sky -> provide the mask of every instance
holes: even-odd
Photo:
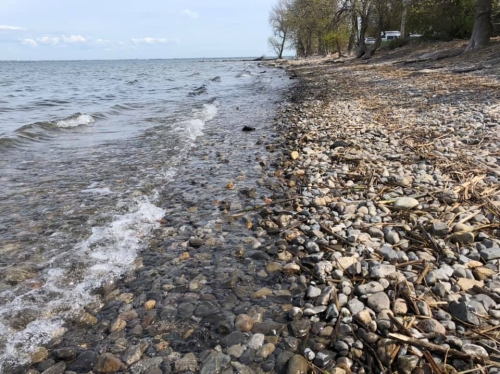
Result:
[[[229,57],[253,57],[274,55],[266,41],[272,32],[268,23],[269,13],[276,0],[0,0],[0,60],[64,60],[174,58]]]

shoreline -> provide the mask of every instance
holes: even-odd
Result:
[[[294,374],[310,372],[355,373],[381,372],[389,367],[403,373],[411,373],[417,367],[451,364],[460,370],[469,370],[469,360],[489,364],[496,356],[495,337],[488,331],[469,335],[484,323],[494,327],[500,323],[498,264],[500,248],[497,244],[498,170],[489,156],[497,159],[494,140],[500,120],[497,109],[487,104],[499,99],[498,83],[486,77],[456,76],[449,72],[431,73],[383,65],[352,63],[337,65],[294,61],[284,63],[301,82],[292,87],[288,99],[279,110],[275,125],[279,139],[260,138],[260,147],[272,152],[252,160],[262,167],[259,178],[228,197],[241,200],[241,205],[219,201],[220,221],[213,227],[187,220],[193,227],[192,232],[163,226],[154,242],[158,251],[139,273],[152,272],[148,290],[130,277],[102,289],[103,304],[88,308],[79,325],[83,335],[38,353],[37,362],[28,373],[114,372],[137,373],[277,373]],[[267,187],[267,207],[251,209],[262,204],[250,187],[254,184],[261,192]],[[453,349],[446,354],[424,351],[425,338],[429,344]],[[469,304],[483,310],[468,311]],[[173,282],[163,281],[168,274]],[[479,284],[485,293],[476,292]]]

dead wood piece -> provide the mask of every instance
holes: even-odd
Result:
[[[404,335],[400,334],[393,333],[389,333],[388,337],[404,343],[412,345],[418,347],[427,349],[438,353],[445,354],[451,357],[454,357],[481,363],[491,363],[483,358],[452,349],[449,349],[441,345],[435,344],[417,339],[408,337]],[[499,368],[500,367],[500,363],[498,363]]]
[[[451,71],[456,74],[461,74],[476,71],[483,70],[485,67],[481,65],[479,66],[465,68],[453,69]]]

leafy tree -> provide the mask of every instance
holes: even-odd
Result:
[[[288,12],[289,4],[289,0],[279,0],[277,4],[272,8],[269,18],[269,22],[272,28],[273,32],[273,36],[269,38],[268,42],[273,49],[276,53],[279,59],[281,59],[286,45],[287,39],[289,32]]]

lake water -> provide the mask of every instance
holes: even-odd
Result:
[[[165,214],[169,189],[183,189],[183,168],[193,149],[210,152],[216,147],[222,152],[238,147],[231,156],[237,161],[231,165],[244,171],[252,154],[245,154],[245,141],[255,142],[255,138],[242,138],[241,128],[246,125],[256,127],[269,126],[276,103],[281,97],[289,81],[282,72],[263,67],[258,62],[211,60],[132,60],[122,61],[0,62],[0,373],[7,367],[27,360],[31,351],[45,343],[87,304],[93,301],[93,291],[103,283],[133,270],[138,255],[147,245]],[[207,179],[215,173],[200,167],[198,178]],[[216,143],[202,140],[211,134],[223,134]]]

